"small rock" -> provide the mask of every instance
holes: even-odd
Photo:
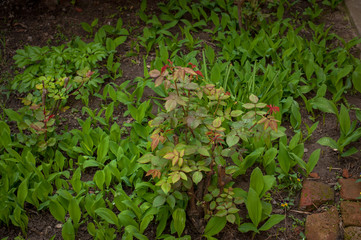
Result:
[[[337,240],[340,234],[339,224],[339,220],[337,208],[334,206],[327,211],[328,212],[314,214],[307,216],[306,221],[305,227],[306,239],[309,240]]]
[[[344,230],[344,240],[361,240],[361,227],[358,227],[352,226],[350,227],[346,227]]]
[[[334,200],[334,190],[328,185],[320,182],[305,180],[303,184],[303,185],[299,207],[307,211],[310,211],[316,207],[318,207],[323,204],[326,203],[332,203]]]
[[[59,223],[60,224],[56,224],[55,228],[59,229],[62,228],[63,224]]]
[[[339,179],[338,181],[341,186],[341,189],[340,194],[342,199],[347,200],[359,200],[361,189],[361,182],[356,183],[356,179]]]
[[[343,169],[342,172],[342,177],[345,178],[350,178],[350,175],[348,170],[347,169]]]
[[[350,226],[357,226],[361,227],[361,202],[342,201],[341,204],[341,211],[343,223],[345,227]]]
[[[312,178],[319,179],[320,178],[319,174],[315,172],[312,172],[308,175]]]

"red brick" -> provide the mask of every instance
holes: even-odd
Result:
[[[347,200],[356,200],[360,197],[361,187],[361,182],[357,183],[356,184],[356,179],[339,179],[338,181],[341,186],[341,189],[340,194],[342,199]]]
[[[311,210],[325,203],[333,203],[334,199],[334,190],[328,185],[320,182],[305,180],[303,184],[303,185],[299,207],[302,209],[310,211]]]
[[[361,227],[361,202],[342,201],[341,204],[341,211],[343,222],[343,224],[345,227],[350,226],[357,226]]]
[[[344,230],[344,240],[361,240],[361,227],[358,227],[352,226],[350,227],[346,227]]]
[[[337,240],[340,234],[339,224],[339,220],[337,208],[333,206],[326,212],[314,214],[307,216],[306,221],[305,227],[306,237],[307,240]]]
[[[346,169],[343,169],[342,172],[342,177],[346,178],[350,178],[352,176],[348,173],[350,172]]]

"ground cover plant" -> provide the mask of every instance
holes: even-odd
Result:
[[[340,1],[306,1],[303,13],[296,14],[293,8],[300,1],[234,1],[228,0],[206,1],[162,1],[156,4],[151,1],[143,0],[135,10],[138,22],[129,27],[121,17],[114,19],[114,25],[100,23],[97,17],[80,25],[85,33],[83,39],[77,36],[63,44],[54,46],[25,46],[14,53],[14,74],[3,85],[5,103],[12,96],[19,96],[22,105],[13,110],[1,102],[0,129],[0,225],[19,228],[17,239],[29,237],[29,216],[32,212],[49,214],[60,224],[59,232],[45,237],[52,239],[189,239],[193,238],[224,239],[226,230],[240,239],[277,238],[284,234],[289,211],[305,178],[313,171],[322,155],[321,144],[335,150],[340,161],[360,153],[360,147],[352,144],[361,138],[361,111],[347,101],[346,94],[361,92],[361,61],[352,54],[360,39],[345,40],[317,21],[323,11],[335,11]],[[336,118],[341,134],[317,139],[320,147],[308,152],[307,142],[330,114]],[[122,68],[122,58],[139,57],[132,64],[142,64],[142,74],[131,79],[121,78],[127,74],[127,68]],[[80,113],[76,120],[79,127],[73,128],[66,123],[70,111]],[[311,124],[305,122],[301,111],[309,115]],[[295,225],[301,225],[302,219],[294,218]],[[121,51],[129,43],[128,52]],[[91,105],[95,98],[99,106]],[[3,235],[2,240],[14,236]],[[1,50],[0,60],[6,52]],[[150,88],[152,96],[146,96]]]

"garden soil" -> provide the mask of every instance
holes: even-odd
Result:
[[[62,0],[58,3],[48,0],[12,0],[2,0],[0,4],[0,38],[5,39],[4,44],[0,45],[4,53],[0,63],[0,84],[5,85],[16,72],[13,59],[17,49],[20,49],[27,45],[38,46],[52,46],[66,43],[76,36],[82,36],[85,41],[91,41],[79,23],[84,22],[91,23],[95,18],[99,19],[98,27],[107,24],[115,25],[119,17],[123,18],[124,28],[133,29],[125,44],[122,44],[118,52],[124,76],[117,80],[116,84],[142,76],[144,67],[142,59],[144,52],[137,56],[125,57],[126,53],[131,50],[131,41],[136,40],[144,25],[137,15],[141,1],[127,0],[118,1],[114,0],[94,1],[77,0],[73,6],[70,1]],[[319,124],[312,136],[305,144],[305,160],[316,149],[321,148],[321,158],[313,171],[319,175],[321,181],[336,187],[337,180],[342,174],[342,169],[347,169],[350,175],[358,177],[360,173],[360,165],[361,153],[356,154],[349,158],[339,159],[336,151],[316,143],[322,136],[328,136],[337,139],[340,132],[335,115],[325,114],[315,111],[315,117]],[[305,230],[301,224],[294,224],[294,218],[304,222],[306,214],[297,208],[300,193],[296,194],[291,210],[286,213],[280,205],[287,193],[276,191],[272,193],[274,213],[290,215],[292,216],[267,232],[256,235],[255,239],[299,239],[299,233]],[[61,224],[53,218],[47,210],[38,212],[33,207],[25,206],[29,219],[27,239],[33,240],[48,239],[55,235],[55,239],[61,239]],[[325,23],[326,27],[332,26],[331,31],[348,41],[357,36],[343,5],[340,5],[336,10],[323,12],[321,18],[314,23]],[[76,118],[85,118],[81,113],[82,103],[72,98],[69,103],[72,109],[62,115],[62,126],[68,125],[70,129],[79,127]],[[216,238],[221,239],[251,239],[252,235],[240,233],[235,226],[228,224]],[[20,98],[24,96],[15,92],[4,92],[0,96],[1,100],[7,108],[17,109],[22,107]],[[13,239],[22,234],[18,227],[0,225],[0,239],[6,237]],[[188,221],[184,234],[192,235],[192,239],[201,239],[201,233]],[[361,94],[347,94],[347,100],[350,105],[361,108]],[[302,122],[312,126],[311,117],[305,109],[302,99],[300,99]],[[77,239],[93,239],[87,232],[86,223],[79,228]],[[247,188],[249,175],[236,178],[236,185]],[[300,0],[293,9],[302,13],[309,3],[305,0]],[[152,223],[146,233],[149,239],[155,239],[156,224]],[[157,0],[148,0],[149,13],[157,13]],[[113,113],[119,116],[120,121],[131,121],[131,119],[122,117],[125,107],[120,107]],[[94,109],[100,106],[101,102],[95,97],[91,97],[89,106]],[[211,41],[208,35],[201,34],[196,36],[207,42]],[[144,99],[149,98],[155,94],[148,90],[144,93]],[[300,31],[308,39],[311,35],[306,31]],[[282,124],[289,129],[287,133],[291,134],[289,123]],[[360,51],[355,48],[351,50],[356,54]],[[354,112],[351,112],[352,119],[355,119]],[[360,146],[360,140],[353,145]],[[92,178],[91,171],[86,177]],[[154,53],[150,55],[150,59],[155,57]],[[337,41],[329,44],[339,44]]]

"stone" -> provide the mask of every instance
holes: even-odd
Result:
[[[346,227],[344,230],[344,240],[361,240],[361,227],[349,226],[351,227]]]
[[[361,2],[358,0],[345,0],[346,6],[348,10],[351,17],[353,23],[357,30],[359,35],[361,35],[361,14],[360,16],[361,8]]]
[[[341,212],[342,216],[343,224],[345,227],[350,226],[356,226],[361,227],[361,202],[342,201],[341,204]]]
[[[334,190],[328,185],[320,182],[305,180],[303,184],[303,185],[299,207],[303,210],[310,211],[316,207],[318,207],[325,203],[333,203],[334,199]]]
[[[319,213],[308,215],[306,219],[305,230],[307,240],[337,240],[340,234],[339,223],[339,218],[337,208],[333,205],[327,212]]]
[[[308,175],[312,178],[319,179],[320,178],[319,174],[315,172],[312,172]]]
[[[339,179],[338,181],[341,186],[340,195],[342,199],[347,200],[358,200],[361,195],[360,196],[361,188],[361,182],[357,183],[356,180],[357,179]]]

